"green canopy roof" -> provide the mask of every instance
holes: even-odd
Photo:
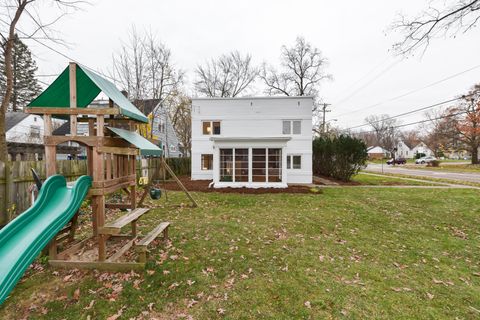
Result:
[[[122,116],[146,123],[148,123],[148,118],[137,109],[116,87],[113,83],[85,67],[76,64],[77,103],[77,108],[85,108],[102,92],[110,98],[118,107]],[[53,83],[35,99],[27,107],[47,107],[68,108],[70,105],[70,90],[69,67],[67,67]]]
[[[140,155],[157,156],[162,156],[162,150],[157,146],[139,134],[138,133],[118,128],[108,127],[108,129],[135,146],[140,149]]]

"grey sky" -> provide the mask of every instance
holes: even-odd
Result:
[[[256,62],[278,63],[281,44],[293,44],[296,35],[301,35],[321,50],[330,61],[328,71],[334,76],[334,80],[323,84],[321,93],[325,101],[331,103],[333,112],[328,114],[329,119],[338,118],[338,124],[344,127],[360,124],[367,115],[375,113],[387,113],[393,115],[445,100],[466,92],[475,82],[480,82],[480,68],[412,95],[359,112],[351,112],[422,87],[441,79],[480,64],[480,32],[477,28],[464,35],[434,41],[423,56],[404,59],[394,57],[389,51],[396,35],[386,31],[398,12],[414,14],[426,6],[427,1],[412,0],[394,1],[379,0],[361,1],[254,0],[233,1],[225,0],[192,1],[102,0],[62,20],[57,26],[64,39],[72,43],[71,49],[56,47],[81,63],[98,70],[105,71],[110,67],[112,53],[121,46],[121,40],[126,38],[126,33],[133,23],[139,29],[151,29],[171,49],[177,66],[186,70],[190,83],[194,77],[193,71],[196,65],[210,58],[235,49],[251,54]],[[29,44],[37,56],[40,74],[59,73],[66,65],[67,59],[30,41]],[[422,113],[402,118],[403,124],[423,118]],[[373,81],[383,70],[387,70]],[[44,78],[47,82],[54,79]]]

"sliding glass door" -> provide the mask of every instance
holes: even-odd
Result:
[[[270,182],[282,182],[282,148],[251,148],[251,180],[249,180],[249,149],[245,148],[220,148],[220,182],[257,182],[261,183]]]

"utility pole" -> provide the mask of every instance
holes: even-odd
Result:
[[[329,106],[332,104],[324,103],[320,105],[322,105],[323,120],[322,123],[322,134],[325,135],[326,133],[326,114],[327,112],[331,112],[331,110],[327,110],[328,106]]]

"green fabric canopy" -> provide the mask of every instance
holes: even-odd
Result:
[[[148,118],[137,109],[116,87],[113,83],[85,67],[76,64],[77,103],[77,108],[85,108],[102,92],[110,98],[119,108],[121,114],[128,118],[143,122],[148,124]],[[27,107],[45,107],[70,108],[70,90],[69,67],[67,67],[53,83],[35,99]]]
[[[108,127],[108,129],[135,146],[140,149],[140,154],[147,156],[162,156],[162,150],[157,146],[139,134],[138,133],[118,128]]]

